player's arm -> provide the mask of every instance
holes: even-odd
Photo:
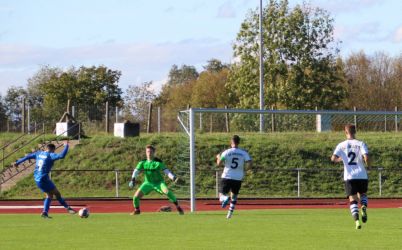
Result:
[[[14,163],[13,165],[17,166],[27,160],[34,159],[36,158],[36,151],[35,153],[27,154],[25,157],[21,158]]]
[[[370,167],[371,165],[371,163],[370,158],[368,154],[364,154],[363,157],[364,161],[366,165],[366,167]]]
[[[168,177],[170,179],[175,183],[177,184],[181,184],[184,182],[174,174],[167,168],[164,168],[163,171]]]
[[[370,167],[371,165],[371,163],[369,155],[369,151],[367,145],[364,143],[363,142],[361,149],[361,153],[363,157],[363,159],[367,167]]]
[[[136,168],[136,170],[135,168],[132,174],[131,179],[129,183],[129,187],[132,188],[134,187],[135,183],[135,181],[140,172],[140,170]]]
[[[335,154],[334,153],[331,157],[331,161],[337,163],[342,161],[342,158]]]
[[[221,154],[217,154],[216,157],[216,162],[217,166],[221,166],[224,161],[224,156],[223,158]]]
[[[52,161],[53,160],[57,160],[65,158],[66,155],[68,151],[69,147],[69,145],[67,141],[65,142],[64,143],[64,148],[62,152],[58,154],[56,153],[51,154]]]
[[[250,168],[248,169],[252,168],[253,163],[252,160],[247,161],[245,162],[246,166],[246,168]]]

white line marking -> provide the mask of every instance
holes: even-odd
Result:
[[[43,209],[43,205],[22,205],[18,206],[14,205],[6,206],[8,205],[2,205],[4,206],[0,206],[0,210],[3,209]],[[49,208],[54,209],[66,209],[62,206],[52,206]],[[78,208],[73,206],[72,206],[72,208]]]

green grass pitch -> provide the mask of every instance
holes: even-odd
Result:
[[[225,218],[225,211],[211,212],[199,212],[182,216],[175,213],[144,213],[139,216],[130,216],[126,214],[91,214],[88,219],[82,219],[77,216],[65,214],[52,214],[53,218],[49,220],[43,219],[37,214],[16,214],[10,215],[0,214],[0,249],[4,250],[9,249],[110,249],[118,250],[123,249],[321,249],[402,249],[402,209],[369,209],[369,222],[360,230],[356,230],[348,209],[300,209],[274,210],[261,210],[235,211],[233,218],[229,220]]]

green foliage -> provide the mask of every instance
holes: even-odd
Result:
[[[334,42],[333,35],[333,20],[326,11],[319,9],[313,9],[306,3],[293,9],[289,9],[287,0],[271,0],[268,5],[263,11],[264,70],[265,94],[265,102],[267,107],[275,106],[280,108],[299,109],[310,109],[317,107],[325,109],[338,107],[339,103],[344,97],[344,91],[342,85],[342,74],[336,66],[335,56],[339,51],[331,46]],[[234,56],[240,59],[240,62],[232,66],[228,84],[233,93],[239,100],[238,108],[257,108],[258,104],[259,82],[259,14],[256,10],[251,12],[242,24],[234,46]]]
[[[41,106],[42,114],[47,120],[58,120],[65,111],[68,100],[70,100],[72,105],[80,107],[84,106],[104,104],[107,100],[111,106],[118,105],[122,100],[121,95],[122,91],[117,84],[121,75],[121,71],[111,70],[104,66],[93,67],[85,67],[83,66],[78,69],[73,67],[66,71],[59,69],[46,67],[40,70],[35,76],[30,79],[29,86],[30,91],[34,93],[33,89],[39,90],[40,96],[36,95],[35,100],[40,103],[38,100],[43,99]]]
[[[253,167],[246,170],[246,175],[242,190],[242,196],[265,197],[295,197],[297,193],[297,172],[293,169],[300,168],[304,169],[301,173],[301,193],[303,197],[343,197],[344,193],[343,186],[342,164],[334,164],[330,162],[330,157],[336,145],[344,139],[344,133],[304,133],[288,132],[263,134],[257,133],[239,133],[242,139],[241,146],[249,151],[253,160]],[[114,182],[115,178],[114,172],[57,172],[58,169],[73,170],[119,170],[120,195],[124,197],[132,195],[132,191],[128,190],[127,184],[130,179],[132,170],[141,159],[145,158],[145,146],[150,143],[157,146],[156,156],[162,159],[173,172],[183,177],[189,187],[188,138],[179,134],[152,134],[139,137],[122,139],[109,136],[98,136],[91,138],[83,139],[79,145],[68,153],[65,159],[55,163],[53,178],[56,184],[66,197],[89,196],[115,196]],[[402,145],[402,133],[359,133],[359,138],[368,144],[373,166],[384,168],[382,196],[398,196],[402,194],[401,182],[402,176],[402,171],[392,169],[401,168],[402,156],[400,149]],[[229,135],[225,133],[206,133],[197,135],[196,160],[197,173],[196,178],[197,197],[212,197],[215,193],[215,170],[222,170],[215,167],[215,156],[229,146]],[[25,179],[9,192],[4,193],[4,197],[13,198],[23,197],[38,198],[39,194],[31,177]],[[378,171],[374,170],[370,173],[369,196],[377,196],[379,192],[378,181]],[[188,189],[173,189],[179,197],[189,197]],[[322,169],[334,169],[329,171]]]

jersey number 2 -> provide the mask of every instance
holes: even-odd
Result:
[[[356,157],[356,154],[353,152],[349,152],[348,155],[349,160],[348,165],[356,165],[358,164],[354,161]]]
[[[230,167],[233,169],[236,169],[238,166],[238,161],[239,159],[235,157],[233,159],[232,157],[232,162]]]

